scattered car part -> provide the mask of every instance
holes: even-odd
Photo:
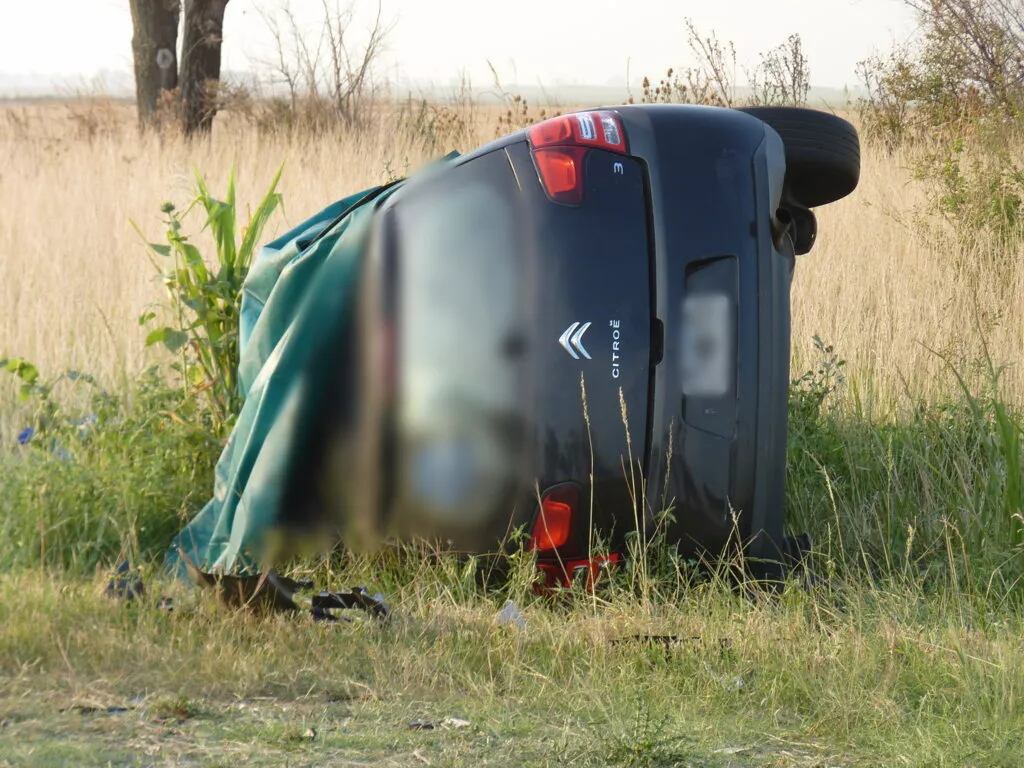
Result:
[[[311,614],[315,620],[333,621],[348,620],[339,615],[334,611],[357,609],[364,611],[373,618],[383,620],[390,618],[390,611],[381,594],[370,595],[364,587],[355,587],[350,590],[338,592],[321,591],[311,597]]]
[[[129,602],[142,597],[145,593],[144,584],[140,573],[132,568],[127,560],[122,560],[116,567],[104,590],[104,596],[113,599]]]

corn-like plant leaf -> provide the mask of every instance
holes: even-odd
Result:
[[[236,209],[235,174],[233,168],[229,174],[226,200],[220,201],[211,195],[202,176],[196,172],[196,184],[198,192],[196,200],[205,210],[207,214],[206,226],[210,229],[216,243],[218,261],[220,265],[233,269],[236,261],[235,230]]]
[[[234,269],[236,265],[237,255],[235,238],[236,234],[236,185],[235,170],[233,166],[229,173],[226,206],[221,223],[223,229],[222,240],[224,244],[220,256],[220,264],[230,264]]]
[[[180,253],[188,267],[194,271],[197,276],[202,280],[208,279],[208,272],[204,261],[197,247],[182,239],[177,242],[176,250]]]
[[[282,196],[276,191],[283,171],[283,164],[277,170],[268,190],[254,211],[244,231],[239,251],[238,266],[247,271],[251,263],[253,252],[267,222],[282,200]]]
[[[244,283],[256,245],[269,219],[282,200],[276,189],[282,173],[279,167],[267,192],[239,232],[235,172],[230,172],[224,197],[219,199],[213,195],[201,174],[195,173],[195,196],[183,212],[170,205],[164,205],[166,245],[146,243],[151,262],[162,275],[174,321],[173,326],[153,330],[147,338],[147,345],[162,344],[173,351],[185,350],[175,368],[182,375],[187,388],[197,401],[206,404],[219,435],[229,429],[241,404],[237,381],[240,300]],[[183,223],[195,211],[204,213],[203,229],[208,229],[217,252],[204,258],[198,246],[190,242]],[[139,319],[142,326],[155,320],[155,313],[146,313]],[[153,256],[170,255],[173,263],[161,265]]]

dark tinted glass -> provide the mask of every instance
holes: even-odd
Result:
[[[398,492],[407,513],[416,508],[416,521],[435,520],[437,533],[453,524],[461,526],[489,512],[513,470],[522,439],[515,426],[521,419],[522,364],[521,351],[525,257],[521,228],[517,226],[519,197],[515,178],[504,151],[498,151],[428,177],[407,188],[395,203],[398,335]]]

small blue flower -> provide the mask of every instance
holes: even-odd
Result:
[[[24,446],[30,441],[35,434],[35,431],[33,427],[26,427],[18,433],[17,438],[18,444]]]

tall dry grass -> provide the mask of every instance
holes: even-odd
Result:
[[[282,162],[283,210],[268,224],[268,240],[335,199],[422,164],[428,158],[412,137],[381,131],[303,139],[264,136],[243,125],[220,124],[211,141],[187,142],[178,137],[138,136],[130,107],[118,107],[84,127],[67,105],[8,106],[0,110],[0,358],[15,354],[33,360],[45,374],[75,367],[90,371],[110,386],[120,386],[159,352],[147,350],[136,318],[150,305],[163,299],[163,290],[131,221],[158,240],[162,232],[160,205],[166,200],[187,204],[194,170],[208,177],[215,193],[221,191],[232,166],[239,179],[238,201],[243,211],[255,204]],[[11,435],[14,389],[8,381],[0,381],[0,434]]]
[[[0,355],[19,355],[36,362],[44,372],[74,367],[87,370],[117,387],[158,353],[145,349],[137,316],[163,293],[130,221],[159,236],[162,201],[187,202],[191,172],[201,170],[217,190],[234,166],[243,208],[253,205],[283,161],[284,212],[270,223],[268,238],[347,193],[420,166],[442,150],[425,151],[423,137],[383,119],[377,129],[356,134],[303,137],[261,134],[247,124],[224,120],[209,140],[189,143],[177,137],[137,135],[128,105],[85,106],[70,104],[0,106]],[[850,198],[819,212],[820,238],[814,252],[800,259],[794,287],[794,366],[806,367],[813,358],[812,335],[819,334],[848,359],[848,387],[866,405],[888,413],[918,398],[939,398],[954,386],[933,348],[962,363],[979,358],[983,336],[997,362],[1017,363],[1021,358],[1024,323],[1024,261],[995,253],[995,246],[980,239],[966,249],[917,220],[927,201],[927,189],[913,179],[906,156],[886,156],[866,146],[860,189]],[[493,138],[499,112],[476,107],[462,139],[471,146]],[[1,381],[0,434],[11,435],[13,387]],[[1012,368],[1005,378],[1007,398],[1024,404],[1024,374]]]
[[[910,171],[914,161],[904,153],[888,154],[870,145],[864,146],[860,187],[848,198],[818,211],[819,238],[812,253],[799,259],[793,290],[794,369],[808,366],[814,355],[812,336],[817,333],[847,359],[849,391],[866,406],[884,414],[913,406],[922,399],[935,400],[949,395],[955,385],[945,362],[951,362],[976,385],[984,374],[981,364],[986,346],[995,364],[1008,366],[1003,376],[1004,396],[1011,403],[1024,404],[1024,373],[1018,364],[1024,361],[1024,265],[1021,254],[981,234],[967,244],[929,210],[930,188]]]

